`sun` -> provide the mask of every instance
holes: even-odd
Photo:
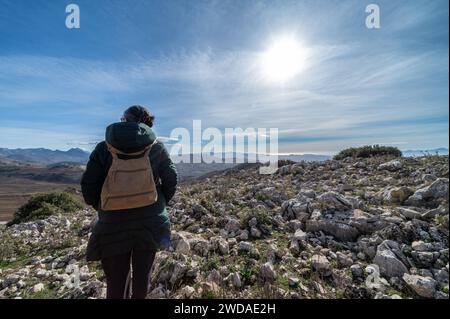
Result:
[[[265,80],[269,82],[284,83],[290,80],[300,73],[304,69],[307,55],[307,50],[295,37],[285,36],[275,40],[262,55],[260,60],[262,75]]]

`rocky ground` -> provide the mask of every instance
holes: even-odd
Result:
[[[448,218],[449,175],[448,157],[429,156],[420,158],[381,158],[289,164],[281,167],[275,175],[259,175],[257,167],[236,168],[181,186],[169,210],[173,226],[172,248],[158,253],[153,270],[150,298],[441,298],[448,298],[449,271]],[[85,263],[84,253],[90,230],[95,220],[95,212],[87,208],[76,213],[50,217],[44,220],[19,224],[0,230],[0,298],[102,298],[105,294],[104,276],[98,263]]]

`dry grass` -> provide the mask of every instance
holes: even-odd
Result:
[[[8,177],[3,176],[0,179],[0,221],[7,221],[11,220],[14,213],[20,206],[27,202],[30,197],[35,194],[40,193],[54,191],[63,191],[69,188],[74,188],[79,190],[79,185],[75,184],[54,183],[27,179]],[[81,195],[74,195],[81,199]]]

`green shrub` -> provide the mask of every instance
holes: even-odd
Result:
[[[436,216],[435,219],[436,222],[439,226],[444,228],[448,230],[449,228],[449,215],[443,215],[441,216]]]
[[[242,228],[247,228],[249,222],[252,218],[256,218],[258,224],[262,225],[266,225],[268,226],[272,224],[272,222],[270,216],[268,212],[262,209],[254,208],[256,209],[246,209],[241,213],[240,222]]]
[[[287,159],[283,159],[285,160],[278,160],[278,167],[282,167],[283,166],[295,164],[297,162]]]
[[[11,225],[32,220],[42,219],[55,214],[62,213],[70,213],[82,208],[82,205],[73,197],[70,194],[62,192],[51,192],[53,193],[48,193],[36,195],[30,198],[30,200],[19,208],[15,213],[12,221],[7,224]]]
[[[207,258],[206,262],[202,265],[201,269],[206,272],[214,269],[218,269],[221,264],[221,263],[220,259],[216,256],[211,256],[213,257]]]
[[[402,152],[398,148],[389,146],[371,145],[359,147],[345,149],[341,151],[336,155],[334,157],[335,160],[340,160],[351,157],[352,158],[365,158],[383,156],[387,156],[402,157]]]
[[[241,269],[240,274],[242,278],[244,284],[251,284],[253,283],[254,275],[258,274],[257,273],[257,271],[251,263],[250,264],[248,260],[245,263],[243,268]]]

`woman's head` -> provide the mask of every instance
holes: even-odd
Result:
[[[147,108],[139,105],[134,105],[125,110],[125,111],[122,118],[122,121],[131,122],[143,123],[149,126],[150,127],[152,127],[155,118],[153,114],[151,114]]]

